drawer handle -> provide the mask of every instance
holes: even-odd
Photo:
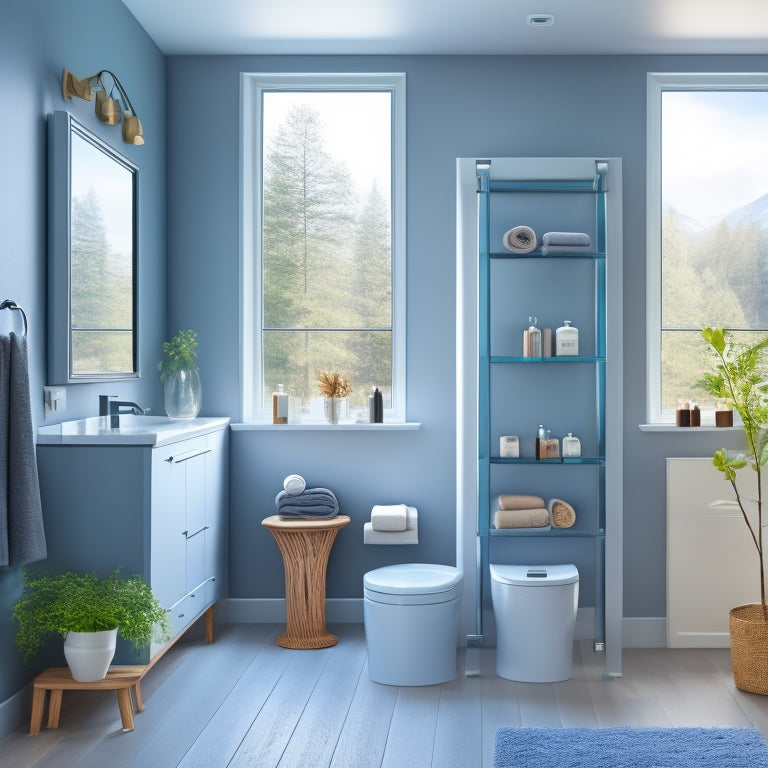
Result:
[[[185,536],[187,540],[188,540],[210,528],[206,525],[194,532],[190,534],[188,530],[182,532]]]
[[[173,456],[173,455],[164,460],[171,463],[180,463],[205,454],[209,453],[213,450],[209,448],[210,449],[194,450]]]
[[[709,505],[711,507],[735,509],[740,509],[738,502],[735,500],[721,500],[713,500]]]

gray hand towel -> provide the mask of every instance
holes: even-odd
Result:
[[[45,559],[47,555],[45,539],[32,423],[28,371],[27,337],[12,333],[8,336],[0,336],[0,565],[18,566]]]

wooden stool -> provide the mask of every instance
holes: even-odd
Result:
[[[287,631],[277,637],[276,644],[282,647],[297,649],[312,649],[333,646],[338,642],[338,638],[327,630],[325,619],[325,602],[326,574],[328,557],[338,530],[350,523],[350,516],[342,515],[321,519],[283,519],[276,515],[263,520],[262,525],[269,529],[275,539],[283,557],[285,574]]]
[[[30,729],[30,735],[36,735],[40,733],[47,692],[51,692],[49,706],[47,728],[58,728],[63,690],[116,690],[119,708],[124,731],[131,731],[134,727],[133,709],[135,704],[136,713],[144,711],[140,682],[149,667],[140,665],[110,667],[105,679],[92,682],[81,682],[73,680],[69,667],[55,667],[47,669],[34,679],[32,710]]]

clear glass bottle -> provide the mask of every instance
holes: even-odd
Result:
[[[565,320],[563,325],[556,330],[556,356],[577,356],[579,346],[578,329],[571,326],[571,320]]]
[[[273,393],[273,424],[288,424],[288,394],[284,392],[284,388],[282,384],[278,384],[278,392]]]
[[[569,432],[566,437],[563,438],[562,443],[562,454],[564,458],[573,458],[581,456],[581,446],[579,438],[573,436],[571,432]]]
[[[529,316],[528,339],[528,352],[527,356],[532,357],[541,357],[542,353],[541,340],[541,331],[536,326],[538,321],[536,316]]]

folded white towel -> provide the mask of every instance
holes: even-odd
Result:
[[[508,230],[503,237],[503,243],[506,248],[514,253],[523,254],[532,252],[537,247],[537,238],[533,229],[527,226],[521,225]]]
[[[403,545],[418,544],[418,532],[415,528],[396,532],[378,531],[374,530],[370,522],[364,523],[364,544],[375,545]]]
[[[593,249],[591,246],[577,246],[555,245],[542,246],[541,252],[545,255],[547,254],[560,253],[564,254],[573,253],[591,253]]]
[[[389,532],[405,531],[407,526],[407,509],[405,504],[396,504],[392,505],[374,505],[371,514],[371,521],[373,530]]]
[[[306,488],[306,483],[303,477],[297,474],[291,474],[284,479],[283,488],[290,496],[297,496],[304,492]]]
[[[591,246],[591,239],[589,235],[585,233],[575,232],[547,232],[542,237],[542,246],[562,245],[569,246]]]

